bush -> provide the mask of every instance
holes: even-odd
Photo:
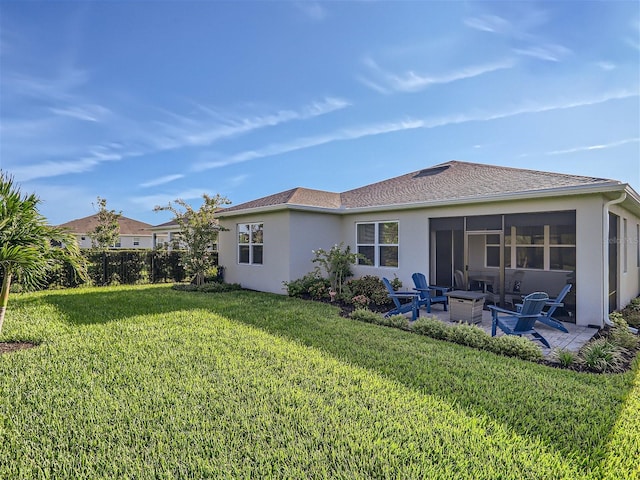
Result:
[[[485,349],[492,338],[479,327],[477,326],[464,323],[460,323],[455,326],[447,329],[447,339],[452,342],[468,346],[479,349]]]
[[[241,285],[236,283],[227,283],[216,282],[212,283],[206,283],[202,285],[188,284],[174,284],[172,287],[173,290],[192,292],[215,293],[234,291],[242,289]]]
[[[318,272],[310,272],[299,279],[288,282],[283,282],[283,284],[287,290],[289,296],[294,297],[304,297],[309,294],[312,298],[318,299],[328,295],[330,285],[328,280],[321,277]]]
[[[577,362],[578,358],[577,353],[564,349],[555,348],[549,355],[549,359],[559,364],[563,367],[567,368],[573,365]]]
[[[623,309],[622,314],[626,320],[629,325],[635,328],[640,328],[640,297],[633,299],[628,306]]]
[[[613,344],[605,338],[599,338],[585,345],[580,352],[580,363],[590,370],[601,373],[610,372],[619,372],[623,370],[625,361],[624,357],[625,349]]]
[[[382,317],[382,324],[388,326],[403,329],[409,328],[409,319],[403,315],[393,315],[389,317]]]
[[[361,277],[362,278],[349,280],[346,285],[351,293],[351,298],[357,296],[366,296],[374,305],[381,306],[391,305],[392,301],[388,296],[388,291],[378,276],[368,275]]]
[[[361,308],[357,308],[349,314],[350,318],[368,323],[372,323],[377,324],[381,321],[380,319],[382,318],[381,314],[373,312],[367,309]]]
[[[492,337],[490,342],[487,345],[487,349],[497,354],[508,356],[516,357],[524,360],[533,361],[541,360],[543,356],[540,348],[529,339],[513,335],[504,335],[499,337]]]
[[[445,340],[448,338],[448,331],[449,327],[434,317],[421,317],[410,325],[411,330],[419,334],[428,336],[436,339]]]
[[[369,323],[403,329],[409,329],[409,319],[402,315],[394,315],[389,317],[385,317],[381,314],[362,308],[357,308],[349,315],[352,319]]]
[[[629,350],[635,350],[638,346],[640,342],[640,337],[637,335],[632,333],[626,326],[622,327],[617,326],[612,328],[609,334],[608,338],[610,342],[619,347]]]

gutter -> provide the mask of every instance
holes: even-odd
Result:
[[[603,315],[604,323],[609,326],[614,326],[614,324],[609,317],[609,302],[608,298],[609,294],[608,282],[609,282],[609,230],[609,208],[613,205],[621,203],[627,198],[627,193],[623,191],[619,198],[606,202],[603,207],[603,214],[602,218],[603,222],[603,246],[602,250],[603,270]]]

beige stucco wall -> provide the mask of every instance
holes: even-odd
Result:
[[[219,263],[225,267],[225,281],[240,284],[245,288],[274,293],[287,294],[283,282],[298,279],[315,268],[312,250],[319,248],[327,249],[336,243],[340,235],[340,216],[309,212],[281,211],[268,213],[239,216],[221,219],[220,224],[229,230],[220,233],[219,244]],[[264,223],[264,256],[262,265],[246,265],[238,263],[237,252],[237,225],[243,223]]]
[[[628,304],[632,299],[640,295],[640,262],[638,259],[640,238],[638,238],[638,225],[640,225],[640,218],[619,205],[611,205],[610,212],[619,216],[618,241],[618,308],[622,308]],[[627,220],[627,235],[624,234],[624,220]],[[625,256],[624,251],[626,247],[626,269],[625,266]]]
[[[282,281],[289,279],[289,235],[290,229],[289,212],[285,211],[239,216],[220,219],[220,225],[229,230],[220,232],[219,237],[219,264],[225,267],[224,279],[229,283],[239,283],[244,288],[273,293],[284,293]],[[259,265],[238,264],[237,242],[238,234],[237,225],[243,223],[263,223],[263,264]]]
[[[338,215],[296,211],[284,211],[240,216],[221,219],[221,224],[231,230],[220,234],[220,263],[226,267],[225,281],[239,283],[247,288],[282,294],[287,293],[281,282],[299,278],[313,269],[311,249],[329,248],[334,244],[343,242],[355,251],[356,243],[356,223],[366,221],[399,221],[399,264],[397,268],[365,266],[354,266],[355,277],[366,275],[386,276],[391,279],[396,275],[408,289],[412,288],[411,274],[417,271],[429,274],[429,218],[500,214],[547,212],[576,210],[576,279],[577,323],[581,325],[603,325],[606,247],[603,243],[603,208],[606,198],[599,194],[577,196],[487,203],[474,205],[457,205],[420,209],[391,210],[378,213],[368,212]],[[640,268],[638,268],[636,226],[640,219],[620,206],[613,206],[611,211],[627,219],[629,238],[625,240],[628,244],[627,273],[620,267],[619,300],[621,307],[640,293]],[[237,260],[237,223],[264,222],[264,265],[238,265]],[[624,259],[621,250],[620,263]]]
[[[393,278],[394,274],[400,278],[406,288],[412,288],[411,274],[418,270],[428,275],[429,269],[429,249],[428,222],[429,218],[520,213],[528,213],[576,210],[576,221],[577,305],[576,315],[578,325],[602,325],[603,315],[603,284],[602,209],[605,199],[600,195],[589,196],[539,199],[507,202],[497,202],[474,205],[448,206],[434,208],[391,212],[346,215],[343,220],[342,240],[355,248],[355,223],[363,221],[399,221],[399,235],[400,247],[398,268],[358,266],[354,269],[357,276],[368,274]],[[633,286],[625,288],[633,292]]]

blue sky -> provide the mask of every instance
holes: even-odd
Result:
[[[636,2],[437,2],[159,1],[45,2],[0,1],[0,167],[14,175],[25,191],[36,192],[43,200],[41,211],[53,225],[91,214],[98,194],[127,216],[158,225],[171,217],[152,211],[153,207],[179,197],[198,205],[201,193],[220,193],[236,204],[298,186],[340,192],[454,159],[459,160],[618,179],[640,191],[640,4]]]

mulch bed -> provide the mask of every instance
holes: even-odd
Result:
[[[32,348],[37,345],[29,342],[0,342],[0,354],[10,353],[11,352],[24,349]]]

